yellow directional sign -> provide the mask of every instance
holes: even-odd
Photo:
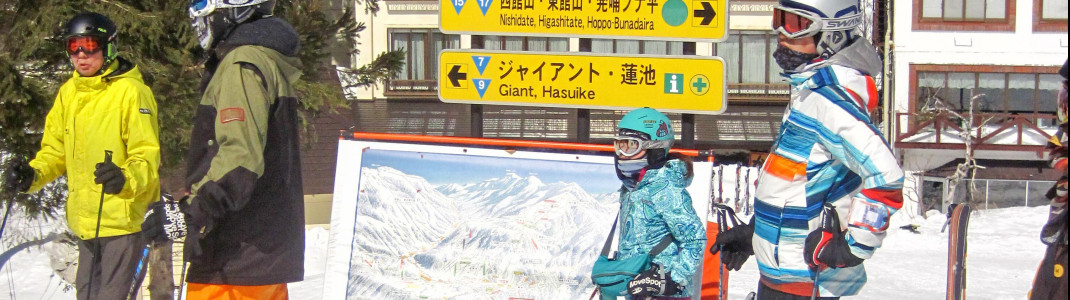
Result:
[[[600,109],[628,109],[649,107],[668,112],[700,114],[719,114],[726,109],[725,69],[723,60],[719,57],[588,54],[569,54],[497,51],[445,50],[440,53],[439,78],[439,97],[444,102]]]
[[[530,35],[572,37],[603,37],[610,38],[702,41],[715,42],[724,40],[727,32],[727,14],[728,0],[440,0],[440,29],[447,33]]]

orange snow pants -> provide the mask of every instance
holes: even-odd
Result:
[[[187,300],[212,300],[216,299],[239,300],[288,300],[288,289],[285,283],[281,284],[254,286],[221,285],[212,284],[187,283]]]

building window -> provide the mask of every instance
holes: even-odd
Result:
[[[770,31],[734,31],[729,34],[728,40],[713,45],[713,54],[724,59],[727,70],[727,83],[778,83],[782,81],[779,75],[782,71],[771,57],[777,46],[777,35]]]
[[[1001,21],[1006,18],[1006,4],[1005,0],[922,0],[922,19],[941,19],[945,21],[977,21],[996,20]]]
[[[1039,32],[1060,32],[1065,33],[1068,29],[1068,0],[1034,0],[1033,26],[1033,30]]]
[[[568,52],[568,38],[542,37],[504,36],[494,36],[492,35],[482,36],[477,35],[472,37],[472,48],[476,49],[497,50],[524,51],[541,51],[564,52]]]
[[[1015,0],[913,0],[914,7],[913,12],[913,29],[918,30],[978,31],[1014,31],[1015,5]]]
[[[776,33],[771,31],[731,31],[725,41],[713,44],[713,54],[724,59],[725,63],[729,97],[734,100],[786,100],[790,90],[780,74],[782,70],[775,62],[772,55],[778,44]]]
[[[594,109],[590,111],[590,138],[592,143],[607,143],[607,141],[616,137],[618,131],[616,127],[623,116],[627,114],[631,110],[604,110]],[[678,113],[671,113],[663,112],[672,122],[672,126],[674,129],[674,137],[677,141],[681,141],[683,129],[682,115]]]
[[[1060,20],[1064,22],[1068,20],[1068,0],[1039,0],[1041,11],[1039,17],[1043,20]]]
[[[695,42],[689,42],[652,41],[642,40],[626,40],[604,39],[581,39],[580,44],[580,52],[632,54],[682,55],[695,55]]]
[[[483,137],[494,138],[513,138],[547,140],[574,140],[576,136],[576,109],[511,106],[485,105],[483,114],[482,131]]]
[[[1056,97],[1061,89],[1061,77],[1056,74],[1045,74],[1041,72],[1007,72],[999,69],[978,71],[984,67],[971,67],[967,66],[954,70],[917,71],[916,75],[915,112],[921,112],[939,107],[944,107],[960,113],[969,111],[971,99],[976,99],[973,104],[974,111],[978,113],[997,113],[1054,115],[1056,111]],[[1043,126],[1052,124],[1039,124]]]
[[[438,53],[444,49],[455,49],[460,47],[460,37],[456,35],[448,35],[440,33],[437,29],[389,29],[390,50],[406,50],[405,65],[397,78],[392,79],[387,90],[389,92],[400,92],[433,93],[437,88],[437,75]]]

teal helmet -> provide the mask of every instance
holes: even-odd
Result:
[[[667,155],[674,141],[674,132],[671,119],[652,108],[644,107],[630,112],[623,117],[617,125],[616,150],[619,155],[633,155],[640,150],[648,150],[648,158],[651,162],[663,160]]]

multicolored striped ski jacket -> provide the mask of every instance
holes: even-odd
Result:
[[[692,181],[687,175],[688,169],[687,163],[673,159],[665,163],[663,167],[646,170],[635,190],[628,191],[623,187],[620,199],[621,205],[620,224],[623,224],[618,242],[619,257],[624,259],[638,255],[645,255],[667,235],[672,234],[674,241],[651,261],[658,264],[671,275],[671,279],[682,286],[683,292],[679,296],[690,296],[692,288],[692,278],[704,253],[706,237],[702,222],[692,205],[692,199],[685,189]]]
[[[755,233],[753,244],[760,270],[762,283],[776,290],[797,295],[811,296],[814,274],[804,261],[804,241],[809,232],[819,229],[821,206],[827,202],[835,206],[852,253],[859,258],[868,259],[881,244],[891,215],[902,206],[903,173],[889,146],[867,115],[877,104],[877,91],[871,75],[879,71],[879,60],[869,44],[860,40],[837,55],[853,55],[861,57],[838,57],[804,68],[801,72],[789,75],[792,88],[791,101],[772,150],[762,168],[757,187],[755,206]],[[850,296],[858,293],[867,280],[863,265],[848,268],[821,270],[818,286],[822,297]],[[877,68],[849,67],[852,63],[868,62],[871,67],[875,58]]]

